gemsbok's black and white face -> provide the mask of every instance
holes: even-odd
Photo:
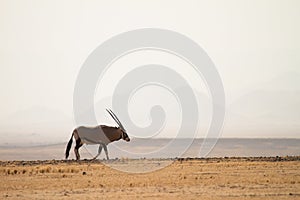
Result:
[[[128,142],[130,141],[130,139],[126,132],[122,130],[121,129],[122,133],[122,139]]]

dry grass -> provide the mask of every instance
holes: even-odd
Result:
[[[300,199],[300,161],[277,161],[273,162],[261,160],[225,159],[215,159],[213,160],[180,160],[165,168],[151,173],[137,174],[127,173],[118,171],[106,166],[99,161],[91,162],[64,162],[60,161],[38,162],[2,162],[0,169],[1,182],[0,187],[0,198],[25,199],[63,199],[72,197],[78,199],[93,199],[97,198],[110,199],[151,199],[155,198],[164,199],[262,199]],[[126,163],[134,167],[135,161],[126,158]],[[147,166],[147,159],[142,162]],[[120,160],[118,164],[125,162]]]

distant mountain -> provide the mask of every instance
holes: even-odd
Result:
[[[253,134],[257,136],[262,135],[269,135],[273,133],[275,136],[279,134],[283,137],[294,137],[299,136],[300,130],[300,91],[276,91],[259,90],[250,92],[243,96],[239,98],[228,107],[227,125],[228,129],[236,129]]]
[[[74,127],[72,119],[60,111],[38,106],[35,106],[30,108],[16,112],[0,120],[0,144],[13,143],[24,143],[41,144],[58,143],[66,140],[66,138],[70,137],[71,132]]]
[[[239,98],[233,103],[229,107],[230,111],[241,115],[247,117],[261,117],[267,114],[273,114],[273,116],[277,116],[278,118],[283,117],[282,119],[293,120],[300,120],[300,91],[293,91],[295,92],[287,91],[274,91],[258,90],[250,92],[243,96]],[[288,117],[289,119],[285,118]]]
[[[240,92],[244,94],[238,98],[228,106],[227,113],[226,131],[235,130],[243,131],[256,136],[263,135],[275,135],[273,136],[281,135],[281,137],[292,137],[299,136],[300,132],[300,74],[296,72],[287,72],[281,74],[278,76],[257,85],[253,85],[250,89]]]
[[[149,92],[142,97],[131,101],[128,108],[129,116],[135,125],[141,127],[147,127],[152,123],[151,119],[150,110],[153,106],[158,105],[162,106],[162,107],[166,113],[166,127],[159,137],[175,137],[180,126],[181,120],[181,109],[179,104],[174,99],[171,103],[168,98],[163,98],[155,93],[153,90],[153,93]],[[209,98],[206,94],[195,91],[195,95],[198,100],[198,108],[199,114],[200,126],[208,126],[210,121],[211,113],[211,102]],[[115,124],[115,123],[107,113],[105,110],[107,108],[113,108],[111,104],[111,97],[107,97],[100,100],[96,101],[95,106],[95,112],[97,119],[100,119],[102,123]],[[126,121],[124,116],[120,115],[123,113],[118,113],[118,110],[114,110],[122,122],[124,122],[124,125],[128,132],[133,134],[136,136],[145,137],[153,134],[151,128],[146,130],[146,133],[139,132],[134,128],[133,124],[130,124],[128,118]],[[129,101],[124,96],[120,95],[114,98],[117,98],[116,102],[121,101]],[[193,133],[189,133],[187,132],[185,137],[189,137],[193,136]],[[177,89],[180,90],[185,90],[185,87]],[[84,112],[81,117],[87,116],[88,117]],[[188,122],[193,121],[192,119],[187,119]],[[189,118],[193,116],[187,116]]]
[[[269,91],[289,91],[293,92],[296,91],[300,91],[300,73],[296,72],[288,71],[290,72],[285,72],[271,79],[270,80],[253,87],[252,89],[255,90],[261,89]]]

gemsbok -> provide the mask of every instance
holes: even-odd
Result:
[[[107,145],[112,142],[122,139],[128,142],[131,140],[128,136],[124,127],[121,123],[120,121],[114,113],[110,110],[106,109],[107,111],[115,121],[118,125],[120,127],[113,127],[104,125],[100,125],[93,127],[89,127],[81,126],[75,129],[74,130],[68,143],[67,146],[65,154],[66,160],[69,156],[69,152],[71,148],[74,136],[76,143],[74,150],[76,156],[76,160],[80,160],[79,148],[84,144],[99,144],[98,154],[92,159],[96,159],[100,154],[103,148],[105,152],[107,160],[109,160]]]

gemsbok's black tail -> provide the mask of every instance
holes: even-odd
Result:
[[[69,141],[67,145],[66,151],[65,154],[65,158],[68,159],[70,150],[72,145],[73,140],[73,136],[74,132],[73,132]]]

